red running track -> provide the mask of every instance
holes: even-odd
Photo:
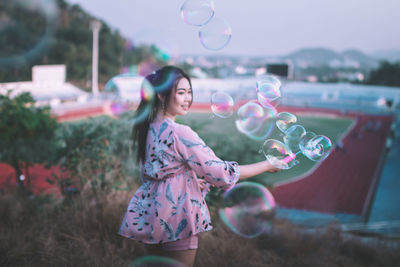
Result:
[[[366,215],[374,193],[375,187],[379,178],[384,159],[386,139],[390,131],[390,127],[393,120],[393,116],[379,116],[359,114],[347,114],[356,119],[356,124],[342,140],[344,149],[334,149],[330,155],[321,164],[313,173],[299,180],[286,184],[275,187],[272,192],[279,206],[283,207],[329,213],[344,213],[360,215]]]
[[[60,175],[61,174],[59,166],[54,166],[48,169],[47,169],[42,165],[36,164],[28,168],[29,178],[24,179],[24,184],[27,189],[34,195],[43,194],[49,194],[53,195],[57,197],[61,196],[60,188],[47,182],[46,178],[53,179],[52,174]],[[4,163],[0,163],[0,189],[6,189],[15,188],[16,184],[16,174],[13,168],[9,165]],[[26,176],[28,176],[25,167],[22,173]]]

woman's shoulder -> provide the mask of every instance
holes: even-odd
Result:
[[[171,130],[173,134],[177,137],[198,137],[197,133],[192,130],[190,126],[173,121],[172,119],[167,118],[162,121],[158,122],[154,122],[153,121],[152,126],[158,129],[158,128],[164,132],[167,128]]]
[[[174,133],[178,136],[182,137],[183,136],[197,136],[197,133],[192,130],[190,126],[183,124],[175,122],[173,122],[171,126],[173,129]]]

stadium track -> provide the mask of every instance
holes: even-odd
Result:
[[[279,185],[271,191],[280,207],[290,208],[328,213],[339,213],[354,214],[364,216],[368,214],[383,166],[386,153],[386,140],[390,132],[391,124],[393,120],[393,116],[372,115],[357,113],[351,113],[343,114],[339,111],[319,109],[291,108],[283,108],[283,110],[294,113],[311,112],[331,114],[355,119],[355,126],[342,138],[343,148],[335,147],[330,155],[311,173],[303,178],[290,183]]]

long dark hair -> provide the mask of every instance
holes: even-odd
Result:
[[[137,109],[137,114],[143,113],[147,114],[143,120],[133,126],[132,133],[133,144],[137,149],[137,162],[141,161],[145,162],[146,141],[150,123],[154,120],[158,113],[159,109],[164,107],[164,113],[167,110],[171,94],[176,87],[179,81],[183,78],[187,79],[191,87],[192,87],[190,78],[184,71],[177,67],[171,66],[166,66],[161,68],[149,75],[147,75],[142,83],[141,89],[142,93],[146,90],[146,86],[150,85],[154,91],[155,94],[160,94],[164,99],[164,104],[161,108],[161,102],[157,95],[150,99],[143,97]],[[151,104],[151,110],[146,113],[146,109],[148,109]]]

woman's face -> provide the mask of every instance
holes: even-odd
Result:
[[[189,82],[186,78],[181,78],[171,93],[171,94],[167,108],[166,113],[171,116],[181,115],[185,115],[188,111],[190,107],[192,100],[192,89]]]

